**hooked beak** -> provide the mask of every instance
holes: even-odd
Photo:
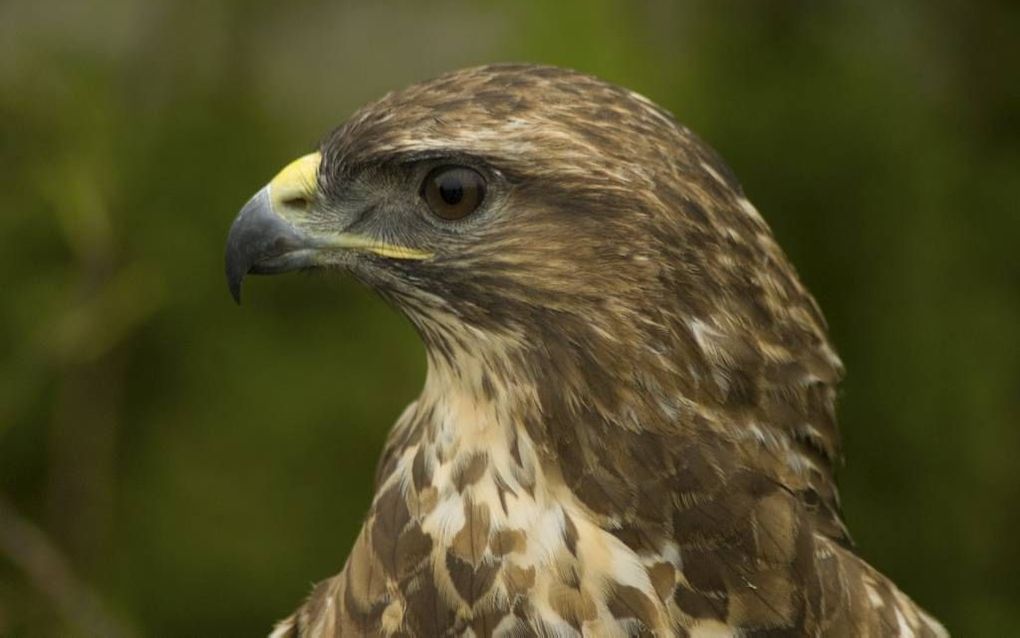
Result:
[[[316,201],[318,168],[321,160],[319,152],[299,158],[286,167],[245,204],[231,226],[226,245],[225,268],[228,287],[235,302],[240,303],[242,284],[247,274],[275,274],[306,269],[321,265],[323,254],[345,250],[367,251],[387,258],[420,260],[432,257],[431,253],[411,248],[384,243],[362,235],[342,232],[334,233],[307,232],[298,226],[306,209]]]

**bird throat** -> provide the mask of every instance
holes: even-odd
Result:
[[[382,555],[395,557],[385,568],[419,587],[434,588],[441,599],[464,603],[458,614],[466,614],[497,601],[528,600],[528,607],[554,624],[617,623],[609,608],[621,596],[645,610],[647,626],[666,629],[667,613],[659,607],[652,576],[671,569],[668,546],[660,553],[637,553],[606,529],[613,517],[593,513],[566,482],[563,461],[550,455],[556,446],[535,423],[542,418],[541,391],[535,379],[504,375],[495,361],[510,361],[508,354],[479,349],[451,360],[430,354],[429,371],[423,394],[398,420],[383,458],[376,498],[365,531]]]

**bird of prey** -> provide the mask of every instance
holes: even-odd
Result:
[[[833,473],[842,458],[834,402],[843,367],[828,338],[824,318],[763,220],[719,156],[663,109],[641,95],[578,72],[548,66],[498,65],[456,71],[387,95],[363,108],[325,138],[317,151],[288,165],[244,206],[229,232],[225,269],[235,299],[246,275],[310,269],[351,273],[408,317],[427,346],[428,372],[421,395],[396,421],[380,458],[372,505],[341,573],[317,585],[303,606],[277,626],[272,636],[847,636],[945,637],[946,631],[885,577],[856,554],[842,516]]]

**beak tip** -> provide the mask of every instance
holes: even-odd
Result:
[[[234,251],[228,249],[225,262],[225,269],[226,281],[229,292],[234,301],[237,305],[241,305],[241,295],[244,280],[249,268],[246,259],[240,255],[233,255]]]
[[[232,224],[227,237],[225,256],[225,273],[229,292],[236,304],[240,306],[243,282],[246,276],[257,262],[265,256],[283,224],[273,212],[267,187],[262,189],[246,203]]]
[[[300,254],[314,249],[314,243],[301,231],[275,211],[270,195],[270,186],[266,186],[259,191],[244,205],[232,224],[227,236],[225,256],[225,272],[228,289],[233,300],[240,306],[243,282],[249,273],[262,274],[273,274],[300,269],[307,264],[307,257]]]

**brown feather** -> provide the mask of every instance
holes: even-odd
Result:
[[[833,476],[843,458],[834,402],[843,367],[830,342],[821,312],[734,177],[716,153],[662,109],[639,95],[582,74],[551,67],[508,65],[461,70],[390,94],[360,110],[323,141],[318,191],[329,212],[387,193],[365,228],[435,254],[420,262],[369,258],[344,265],[408,316],[428,346],[429,374],[421,397],[396,424],[380,463],[376,498],[342,574],[315,590],[302,609],[278,627],[279,635],[697,635],[702,628],[746,636],[945,636],[944,629],[852,551]],[[472,165],[490,179],[485,208],[454,228],[420,217],[415,172],[431,162]],[[321,211],[307,221],[334,232],[339,219]]]

